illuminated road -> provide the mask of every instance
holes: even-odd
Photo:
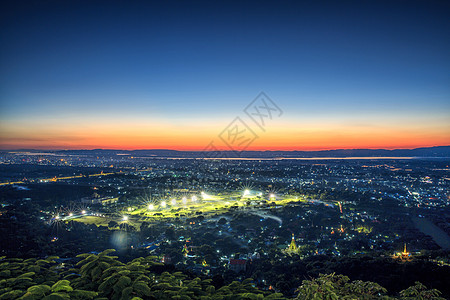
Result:
[[[89,177],[104,176],[116,174],[115,172],[110,172],[108,173],[102,173],[86,175],[79,175],[71,176],[57,177],[42,179],[35,179],[31,180],[28,182],[20,181],[10,182],[6,182],[0,183],[0,186],[5,185],[24,184],[28,183],[41,182],[54,182],[63,180],[76,179],[78,178]]]

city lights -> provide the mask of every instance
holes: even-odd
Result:
[[[128,1],[120,2],[61,4],[54,1],[10,1],[3,6],[1,67],[4,72],[0,110],[0,299],[148,299],[315,299],[319,298],[352,299],[450,299],[450,286],[445,279],[450,269],[450,125],[449,52],[450,6],[444,1],[371,1],[317,3],[313,1],[207,2]]]

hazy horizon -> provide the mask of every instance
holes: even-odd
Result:
[[[105,148],[74,149],[42,148],[18,148],[14,149],[0,149],[0,151],[65,151],[93,151],[97,150],[102,151],[168,151],[191,152],[212,152],[216,150],[207,150],[203,149],[197,150],[183,150],[173,149],[157,148],[147,149],[141,148],[137,149]],[[257,150],[241,150],[244,152],[248,151],[251,152],[291,152],[311,152],[334,151],[347,151],[370,150],[376,151],[379,150],[381,151],[406,150],[429,149],[434,148],[446,147],[450,147],[450,145],[438,145],[434,146],[427,147],[407,148],[391,148],[393,149],[385,148],[343,148],[329,149],[307,150],[263,150],[265,149]],[[219,151],[224,152],[232,152],[235,150],[227,149],[222,150],[218,149]]]

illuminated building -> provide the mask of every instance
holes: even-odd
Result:
[[[294,234],[292,234],[292,238],[289,247],[284,250],[285,253],[290,255],[293,254],[297,254],[299,250],[296,244]]]

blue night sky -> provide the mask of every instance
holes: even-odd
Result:
[[[269,135],[257,147],[264,149],[279,141],[281,149],[301,149],[302,131],[295,128],[309,128],[324,139],[305,144],[305,149],[352,147],[409,147],[447,144],[450,139],[450,3],[445,1],[334,1],[313,3],[296,1],[252,2],[211,1],[199,2],[169,1],[154,2],[46,1],[24,2],[12,1],[1,9],[0,96],[0,137],[3,148],[26,147],[60,148],[95,147],[153,148],[164,147],[164,143],[139,142],[134,145],[119,139],[115,144],[94,144],[96,123],[111,123],[106,131],[116,128],[117,120],[131,131],[138,131],[135,122],[166,133],[167,147],[197,149],[230,121],[261,91],[265,91],[285,112],[282,119],[273,125],[273,134],[286,136],[276,141]],[[343,131],[349,128],[355,133],[346,144],[326,143],[326,135],[335,130]],[[356,143],[366,128],[377,128],[376,144],[366,140]],[[199,144],[188,146],[174,142],[180,129]],[[387,131],[410,136],[401,142]],[[49,138],[40,144],[39,132]],[[156,139],[149,132],[146,140]],[[72,141],[75,134],[81,143]],[[207,126],[211,131],[200,131]]]

